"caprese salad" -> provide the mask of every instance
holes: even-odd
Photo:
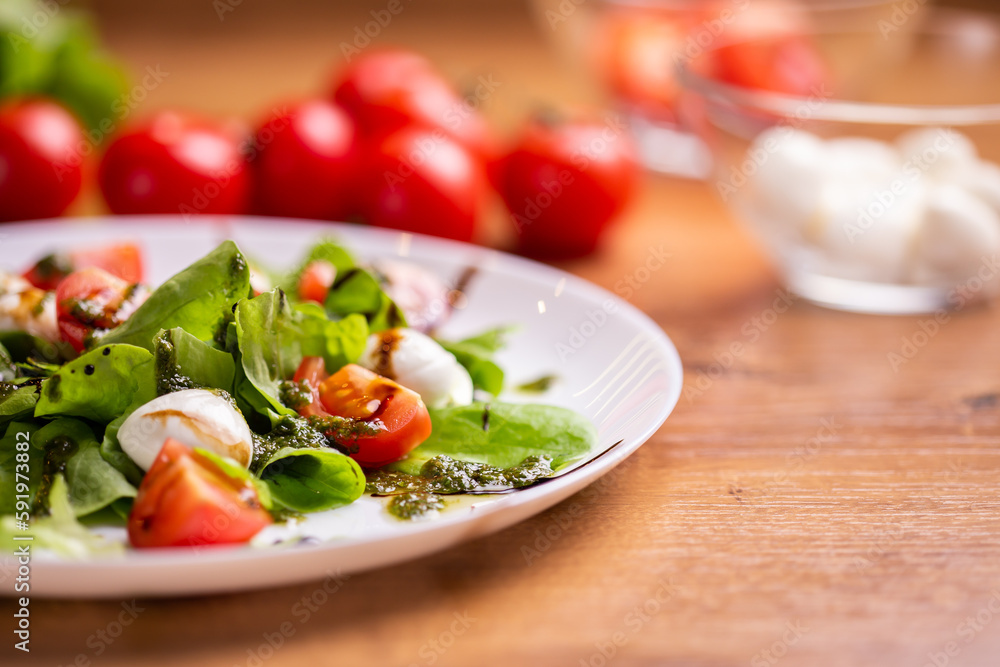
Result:
[[[143,284],[143,257],[138,247],[129,243],[58,253],[42,258],[21,275],[0,275],[0,537],[30,527],[37,545],[71,557],[115,547],[100,538],[100,526],[125,525],[132,548],[177,547],[246,543],[270,524],[350,504],[366,493],[384,497],[387,509],[402,520],[433,516],[451,494],[504,492],[537,483],[590,451],[596,439],[592,423],[566,408],[498,401],[505,375],[493,359],[508,330],[492,330],[458,342],[434,335],[450,313],[456,292],[423,268],[393,260],[364,264],[335,240],[322,240],[291,272],[269,273],[228,241],[152,290]]]

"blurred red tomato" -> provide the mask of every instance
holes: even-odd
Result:
[[[23,277],[34,286],[44,290],[55,290],[66,277],[75,271],[93,267],[99,268],[124,281],[129,284],[143,283],[144,277],[142,252],[137,245],[130,243],[117,243],[108,245],[75,249],[67,253],[54,253],[42,258],[24,273]]]
[[[81,160],[77,152],[83,141],[83,135],[79,125],[72,115],[60,106],[45,100],[37,99],[10,103],[0,108],[0,221],[50,217],[62,214],[78,195],[81,187]]]
[[[142,124],[126,131],[111,142],[101,162],[98,178],[103,195],[112,212],[119,214],[232,214],[245,212],[249,190],[249,172],[245,158],[240,151],[240,143],[245,137],[234,127],[224,123],[205,121],[175,112],[161,112]]]
[[[309,100],[274,113],[256,132],[254,148],[257,152],[251,161],[254,177],[254,195],[257,209],[263,214],[307,218],[345,220],[353,213],[359,155],[358,139],[354,122],[348,114],[338,106],[325,100]]]
[[[354,118],[365,135],[376,140],[411,125],[440,130],[478,156],[488,159],[492,149],[488,126],[475,105],[460,97],[428,60],[418,54],[401,49],[375,52],[359,57],[340,74],[334,87],[333,96]],[[480,98],[493,91],[483,89]]]
[[[468,242],[473,239],[478,208],[486,188],[486,177],[481,163],[464,147],[438,130],[434,131],[413,127],[394,133],[378,143],[367,161],[363,176],[361,213],[370,224],[411,232],[429,234]]]
[[[636,186],[638,171],[635,149],[627,128],[615,121],[604,124],[589,122],[550,123],[534,120],[528,124],[514,148],[497,166],[495,172],[498,189],[512,215],[518,235],[520,251],[529,255],[547,258],[567,258],[585,255],[593,251],[611,220],[628,202]]]

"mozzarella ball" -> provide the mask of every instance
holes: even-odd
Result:
[[[172,438],[192,448],[201,448],[232,459],[248,468],[253,454],[252,434],[242,414],[225,398],[214,392],[201,389],[188,389],[160,396],[141,406],[126,419],[118,433],[118,440],[125,453],[143,470],[149,470],[166,438]]]
[[[58,342],[60,338],[57,322],[54,293],[36,288],[23,278],[12,274],[0,273],[0,331],[13,330],[23,331],[51,342]]]
[[[750,207],[756,209],[755,224],[765,230],[772,229],[776,232],[795,231],[808,238],[819,204],[820,192],[827,177],[825,169],[826,153],[824,141],[810,133],[786,128],[775,128],[759,134],[747,156],[760,156],[760,167],[751,179],[754,191],[748,203]]]
[[[947,185],[936,187],[931,191],[928,202],[928,212],[916,246],[916,262],[913,278],[915,282],[927,282],[934,283],[959,281],[975,274],[984,257],[1000,252],[1000,214],[976,196],[957,186]]]
[[[902,163],[899,152],[891,145],[877,140],[860,137],[842,137],[832,139],[826,142],[826,153],[828,161],[825,166],[832,179],[849,181],[882,182],[898,177]]]
[[[944,128],[922,128],[901,135],[896,142],[903,159],[908,164],[924,173],[933,180],[943,183],[961,184],[968,178],[978,162],[977,151],[971,140],[963,134],[952,129]]]
[[[470,375],[454,356],[429,337],[415,330],[402,328],[373,334],[369,337],[365,351],[358,363],[368,369],[394,380],[403,386],[419,394],[424,403],[429,407],[437,408],[471,403],[473,398],[473,385]]]
[[[905,278],[912,256],[913,243],[925,214],[927,196],[925,187],[919,182],[883,181],[879,184],[871,185],[858,182],[831,181],[824,189],[821,210],[824,226],[823,244],[834,268],[832,275],[849,279],[879,282],[897,282]]]

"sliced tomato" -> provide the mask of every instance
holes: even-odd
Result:
[[[320,401],[319,387],[329,376],[325,369],[325,363],[323,357],[304,357],[295,374],[293,381],[299,383],[305,381],[311,389],[313,398],[309,405],[299,409],[299,413],[304,416],[317,416],[326,417],[331,416],[323,407]]]
[[[71,273],[78,270],[94,267],[100,268],[130,284],[143,283],[144,275],[141,250],[135,245],[130,243],[121,243],[112,245],[74,250],[68,253],[53,253],[41,259],[24,273],[23,277],[35,287],[46,290],[53,290]]]
[[[316,260],[309,263],[302,272],[298,285],[298,295],[301,300],[317,302],[321,304],[325,303],[328,292],[336,277],[336,268],[327,260]]]
[[[426,407],[418,394],[380,375],[354,364],[349,364],[327,377],[322,358],[306,357],[295,376],[296,381],[306,380],[313,389],[314,402],[298,411],[305,416],[333,416],[355,421],[360,428],[352,430],[351,435],[344,435],[345,429],[330,430],[326,434],[348,451],[350,456],[361,465],[368,468],[380,467],[402,458],[430,436],[431,420]]]
[[[121,324],[147,294],[140,286],[132,285],[100,268],[92,267],[72,273],[61,282],[56,290],[56,305],[57,319],[61,337],[79,352],[86,347],[90,334],[97,329],[112,329]]]
[[[153,464],[141,482],[128,522],[128,533],[131,544],[137,548],[196,546],[244,543],[273,521],[270,514],[262,508],[256,490],[250,482],[229,476],[214,462],[176,440],[167,438]]]

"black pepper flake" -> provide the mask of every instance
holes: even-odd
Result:
[[[111,348],[110,347],[106,347],[103,351],[102,355],[103,354],[105,356],[109,356],[111,352]]]
[[[87,364],[84,369],[85,374],[89,376],[89,375],[93,375],[95,371],[95,366],[92,364]]]

